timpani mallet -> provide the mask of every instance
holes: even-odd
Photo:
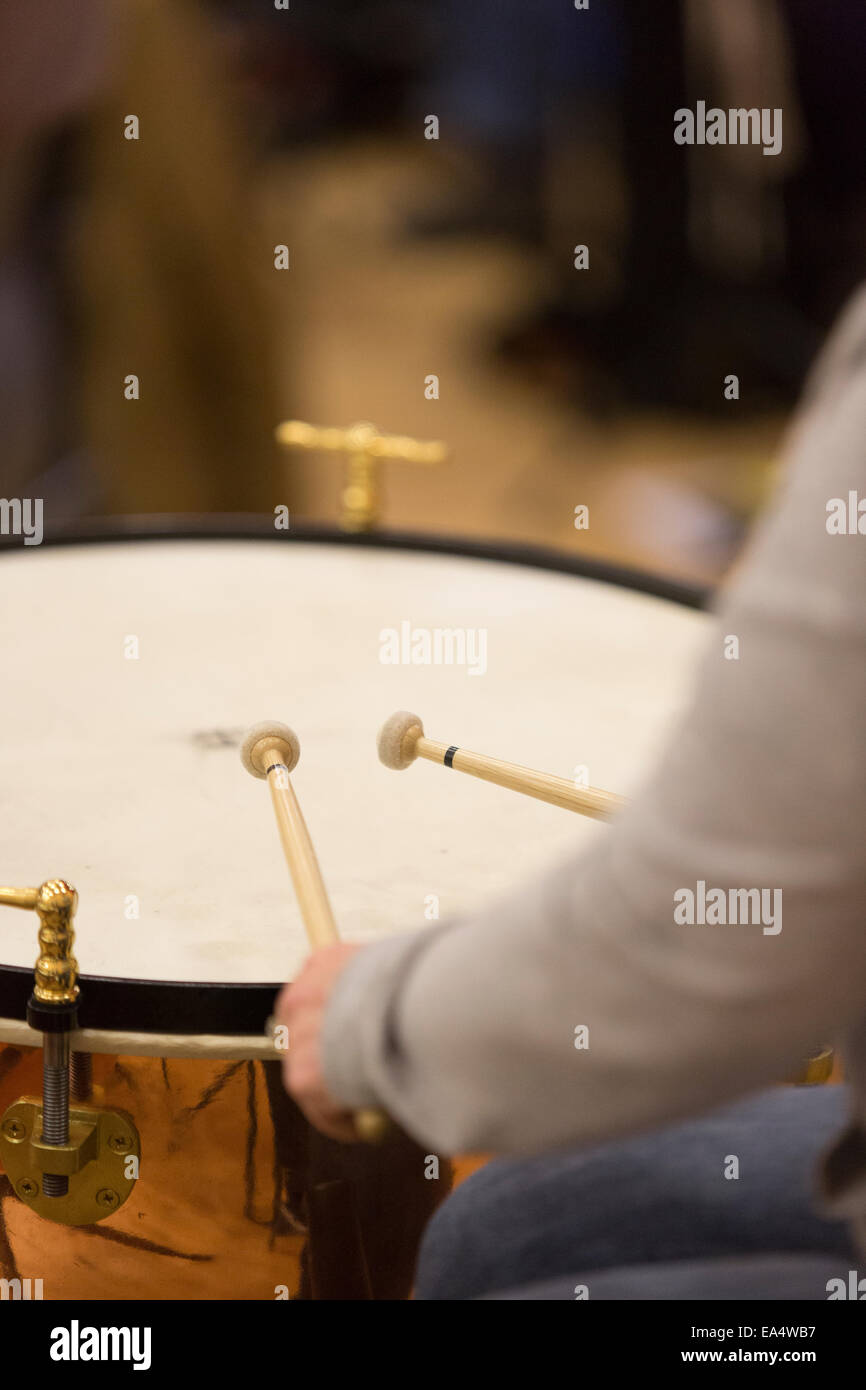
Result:
[[[419,757],[597,820],[610,820],[625,804],[625,798],[598,788],[582,787],[562,777],[536,771],[426,738],[420,717],[407,711],[398,711],[387,720],[379,732],[377,743],[379,758],[386,767],[396,770],[405,770]]]
[[[286,725],[275,721],[267,721],[250,728],[240,748],[241,761],[251,775],[268,782],[282,848],[288,865],[311,948],[315,949],[339,943],[340,939],[326,889],[313,845],[289,776],[299,760],[299,742],[295,733]],[[355,1111],[354,1122],[359,1138],[368,1143],[380,1142],[391,1125],[385,1113],[372,1109]]]

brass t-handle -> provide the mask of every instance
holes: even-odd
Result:
[[[43,1004],[72,1005],[78,998],[78,964],[72,952],[74,937],[73,919],[78,905],[77,891],[61,879],[45,881],[39,888],[0,887],[0,905],[35,910],[40,920],[38,940],[40,951],[35,968],[34,997]]]
[[[276,427],[275,436],[279,444],[310,450],[348,453],[347,474],[342,497],[343,508],[340,520],[341,528],[351,532],[370,531],[378,520],[380,509],[379,464],[386,460],[399,460],[425,465],[437,464],[445,460],[448,454],[447,446],[439,441],[421,441],[408,436],[382,434],[370,422],[359,422],[347,428],[319,427],[300,421],[288,420]]]

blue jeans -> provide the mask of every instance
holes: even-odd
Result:
[[[417,1299],[471,1299],[558,1279],[571,1297],[580,1271],[598,1272],[656,1264],[659,1272],[671,1263],[774,1254],[835,1256],[842,1276],[857,1257],[845,1225],[822,1217],[815,1209],[814,1170],[818,1157],[846,1121],[847,1093],[843,1086],[780,1087],[701,1117],[634,1138],[576,1152],[566,1151],[527,1160],[496,1160],[464,1182],[436,1213],[424,1237],[416,1281]],[[725,1177],[734,1157],[738,1163],[739,1177]]]

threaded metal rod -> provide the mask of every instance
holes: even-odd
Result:
[[[92,1053],[73,1051],[71,1055],[71,1094],[74,1100],[85,1101],[91,1099],[93,1075]]]
[[[69,1142],[69,1064],[70,1050],[68,1033],[45,1033],[43,1037],[43,1098],[42,1141],[48,1144],[64,1145]],[[68,1176],[44,1173],[42,1183],[45,1196],[54,1197],[65,1196],[68,1191]]]

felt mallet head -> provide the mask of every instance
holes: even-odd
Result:
[[[291,773],[299,759],[299,741],[293,730],[283,723],[271,720],[258,723],[249,729],[240,747],[240,757],[245,768],[254,777],[265,779],[267,775],[267,767],[274,762],[273,752],[277,751],[280,760]]]
[[[419,716],[407,711],[397,711],[384,724],[380,730],[377,739],[377,749],[380,760],[385,766],[394,770],[406,770],[417,757],[416,749],[417,741],[424,733],[422,721]]]

